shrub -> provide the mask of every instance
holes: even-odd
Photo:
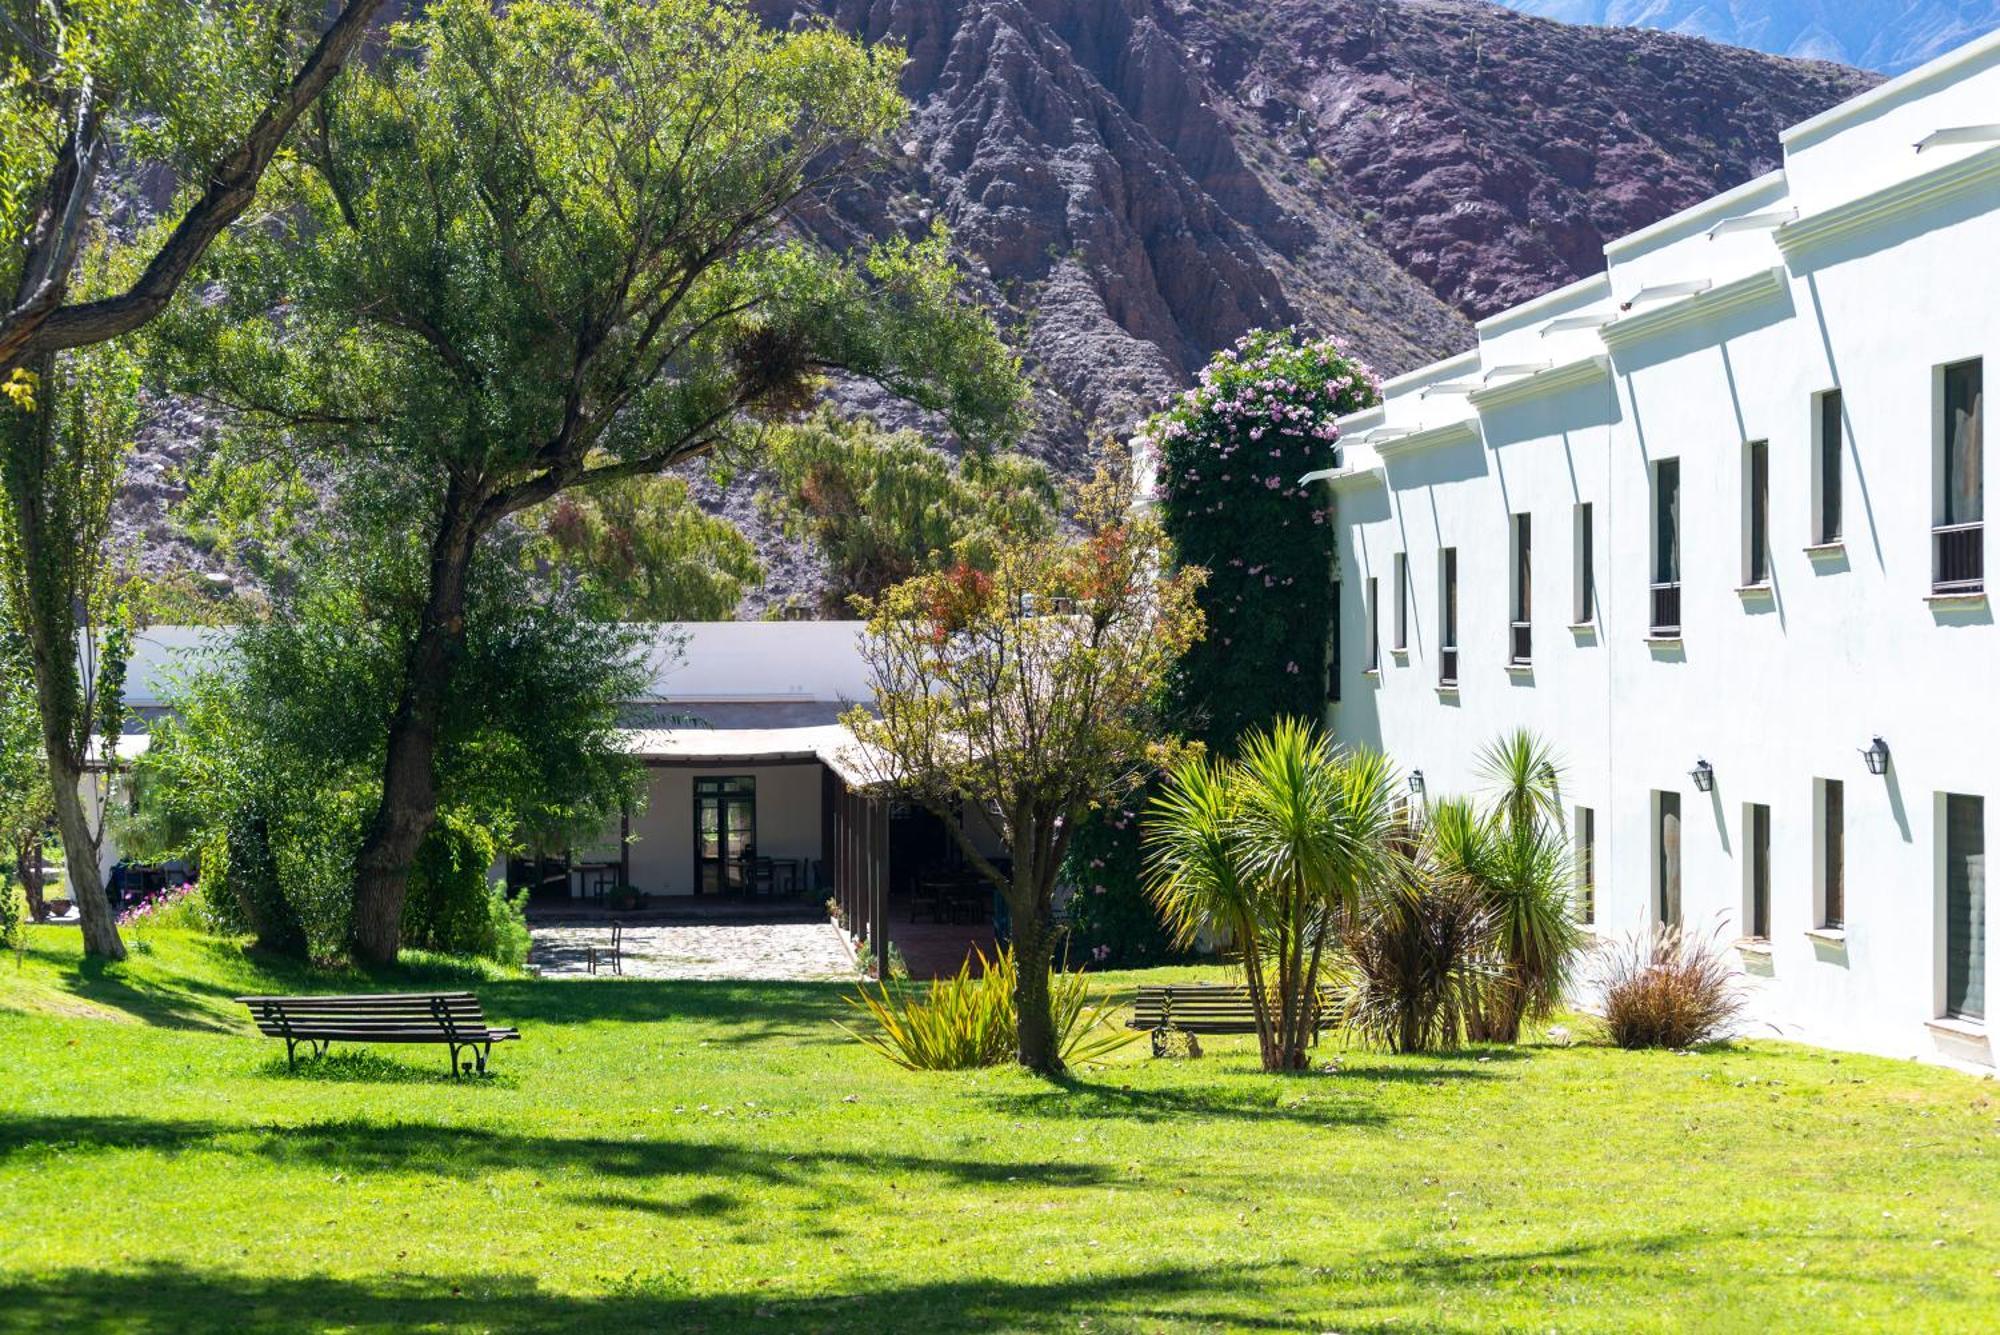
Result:
[[[25,937],[26,902],[24,894],[15,881],[8,879],[0,879],[0,948],[13,949],[22,943]]]
[[[1121,802],[1095,811],[1079,825],[1066,853],[1062,881],[1073,889],[1063,913],[1073,958],[1081,958],[1094,968],[1125,968],[1149,966],[1187,957],[1191,952],[1176,947],[1146,891],[1137,812],[1146,804],[1147,794],[1143,789]]]
[[[1434,865],[1418,862],[1389,893],[1367,902],[1341,937],[1350,971],[1337,992],[1341,1021],[1361,1041],[1397,1052],[1420,1052],[1452,1047],[1460,1042],[1479,1007],[1483,991],[1505,973],[1494,961],[1498,932],[1497,915],[1478,888],[1462,878],[1439,873]]]
[[[1200,373],[1198,384],[1173,398],[1135,437],[1135,450],[1151,446],[1157,459],[1158,514],[1180,564],[1205,568],[1210,575],[1198,598],[1209,633],[1183,656],[1169,687],[1168,714],[1182,731],[1218,750],[1232,749],[1245,732],[1287,716],[1314,717],[1324,709],[1333,615],[1334,532],[1327,495],[1298,480],[1304,473],[1333,463],[1339,416],[1374,405],[1381,398],[1375,374],[1333,339],[1302,339],[1290,329],[1252,333],[1218,353]]]
[[[1648,935],[1630,937],[1607,956],[1602,975],[1604,1019],[1611,1040],[1621,1048],[1663,1047],[1680,1049],[1727,1037],[1745,1012],[1746,1002],[1739,975],[1719,948],[1713,935],[1707,938],[1691,935],[1676,927],[1660,927]]]
[[[955,976],[920,987],[891,980],[846,999],[874,1025],[870,1031],[840,1025],[850,1036],[906,1069],[936,1071],[1003,1065],[1013,1059],[1017,1045],[1014,956],[1004,949],[991,961],[977,951],[979,973],[969,958]],[[1085,977],[1081,972],[1052,971],[1051,998],[1058,1052],[1065,1067],[1096,1061],[1136,1039],[1139,1033],[1114,1029],[1108,1022],[1114,1003],[1107,997],[1092,1006]]]

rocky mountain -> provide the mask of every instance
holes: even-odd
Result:
[[[1094,435],[1126,428],[1221,348],[1249,329],[1292,322],[1339,334],[1387,374],[1469,346],[1473,319],[1600,268],[1602,243],[1776,165],[1779,130],[1871,85],[1874,76],[1834,65],[1786,60],[1664,33],[1555,24],[1477,0],[751,0],[774,25],[827,19],[868,39],[902,45],[913,117],[886,161],[801,222],[835,245],[948,221],[977,291],[1021,350],[1037,387],[1040,425],[1028,448],[1068,472],[1079,468]],[[158,495],[135,497],[158,561],[201,559],[170,542],[158,505],[171,494],[154,454],[176,448],[170,429],[156,433],[134,471]],[[763,540],[781,596],[804,577],[800,553]],[[710,498],[751,529],[759,525],[745,495]],[[854,406],[891,408],[843,391]]]
[[[1959,45],[2000,28],[2000,0],[1734,0],[1729,4],[1712,0],[1502,0],[1512,9],[1569,23],[1630,26],[1674,32],[1790,57],[1833,61],[1892,74],[1915,67]]]

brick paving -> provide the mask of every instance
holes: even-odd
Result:
[[[623,933],[623,976],[687,981],[699,979],[779,981],[851,980],[858,975],[851,956],[831,922],[696,923],[627,926]],[[546,977],[587,978],[588,947],[609,945],[609,925],[551,925],[533,927],[529,965]]]

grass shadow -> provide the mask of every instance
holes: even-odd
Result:
[[[112,1115],[0,1117],[0,1159],[59,1150],[70,1152],[139,1149],[252,1156],[274,1163],[382,1173],[423,1173],[473,1181],[492,1171],[582,1169],[600,1177],[622,1179],[739,1178],[773,1184],[814,1185],[824,1181],[829,1190],[850,1191],[855,1178],[893,1174],[930,1176],[958,1184],[1053,1189],[1092,1187],[1114,1179],[1113,1171],[1097,1164],[1017,1161],[1003,1158],[951,1158],[899,1151],[787,1150],[659,1137],[647,1139],[545,1136],[475,1127],[345,1118],[282,1126]]]
[[[1047,1087],[1027,1092],[989,1095],[984,1101],[997,1111],[1016,1118],[1117,1120],[1140,1123],[1206,1119],[1261,1123],[1283,1122],[1323,1128],[1384,1125],[1388,1118],[1378,1109],[1299,1097],[1288,1088],[1281,1100],[1268,1094],[1260,1098],[1243,1089],[1208,1087],[1199,1089],[1147,1088],[1108,1084],[1070,1076],[1051,1081]]]
[[[243,1335],[310,1330],[476,1329],[491,1332],[738,1331],[869,1332],[922,1329],[929,1335],[958,1335],[962,1332],[1075,1330],[1080,1317],[1127,1313],[1149,1329],[1170,1322],[1208,1329],[1298,1329],[1297,1321],[1259,1314],[1258,1290],[1267,1280],[1248,1266],[1174,1267],[1112,1272],[1056,1281],[938,1278],[809,1296],[741,1292],[690,1296],[686,1281],[673,1272],[642,1269],[610,1278],[608,1293],[586,1296],[546,1291],[528,1275],[472,1271],[447,1275],[386,1275],[359,1280],[322,1276],[272,1277],[161,1263],[121,1272],[73,1268],[0,1284],[0,1328],[28,1331],[221,1332]],[[1389,1329],[1387,1323],[1336,1321],[1351,1335]]]
[[[514,1088],[519,1083],[511,1073],[491,1070],[484,1076],[455,1076],[444,1063],[428,1068],[362,1051],[331,1052],[323,1057],[312,1057],[302,1050],[295,1070],[283,1056],[273,1057],[253,1072],[261,1078],[337,1084],[424,1084],[482,1088]],[[441,1058],[449,1058],[443,1044],[435,1045]]]

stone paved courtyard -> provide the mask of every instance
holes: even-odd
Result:
[[[857,969],[837,930],[828,922],[684,923],[626,926],[623,935],[623,975],[629,977],[669,979],[768,980],[839,980],[856,978]],[[607,947],[611,936],[608,924],[535,926],[529,964],[547,977],[590,977],[587,968],[589,946]],[[598,976],[614,976],[606,968]]]

